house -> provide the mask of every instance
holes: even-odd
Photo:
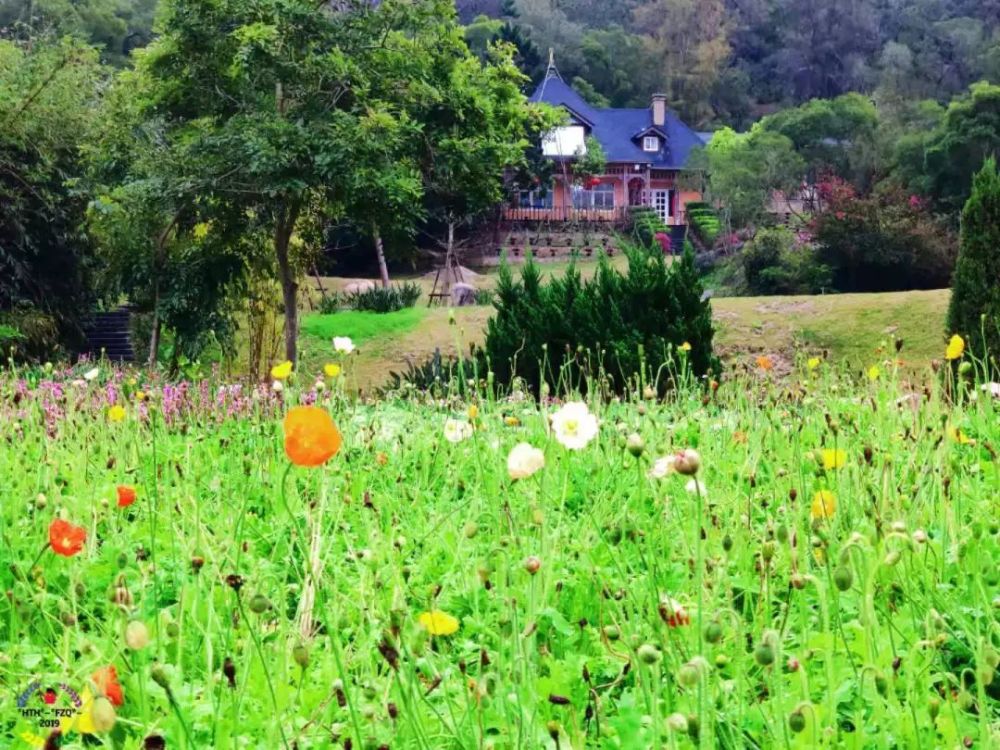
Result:
[[[531,190],[518,191],[505,211],[505,219],[517,221],[618,221],[626,219],[630,206],[652,206],[667,226],[680,227],[685,224],[684,207],[688,201],[701,201],[701,194],[681,185],[679,179],[692,152],[704,145],[704,140],[667,108],[666,96],[654,93],[648,108],[597,108],[590,105],[562,79],[551,63],[546,77],[529,99],[534,102],[542,102],[565,109],[569,122],[548,135],[542,142],[542,152],[556,163],[554,184]],[[604,173],[586,181],[573,177],[573,164],[585,153],[589,136],[602,146],[607,161]]]

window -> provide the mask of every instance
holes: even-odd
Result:
[[[596,186],[592,189],[588,189],[578,186],[573,186],[572,197],[574,209],[613,209],[615,205],[614,185],[610,183],[605,183]]]
[[[659,150],[660,146],[660,139],[656,136],[645,136],[643,140],[643,150],[647,152],[655,152]]]
[[[521,190],[517,192],[515,205],[519,208],[552,208],[553,204],[553,195],[551,190],[546,188],[537,188],[533,190]]]

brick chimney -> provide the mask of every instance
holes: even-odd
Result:
[[[661,127],[665,125],[666,113],[666,95],[657,93],[652,95],[651,100],[651,105],[653,125]]]

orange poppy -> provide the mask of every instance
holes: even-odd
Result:
[[[137,495],[135,488],[127,485],[119,485],[117,488],[117,503],[118,507],[127,507],[135,502]]]
[[[769,371],[773,369],[773,362],[767,355],[761,355],[756,358],[756,363],[761,370],[765,371]]]
[[[339,451],[342,443],[342,438],[331,417],[324,409],[314,406],[295,406],[287,414],[284,420],[285,452],[294,465],[305,467],[316,467],[322,465]]]
[[[92,679],[101,694],[103,694],[110,702],[116,706],[122,706],[124,702],[123,688],[119,682],[116,670],[113,664],[100,668],[92,674]]]
[[[86,530],[62,519],[56,519],[51,522],[49,529],[49,543],[55,553],[61,555],[69,557],[73,556],[82,550],[86,539]]]

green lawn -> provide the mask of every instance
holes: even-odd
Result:
[[[390,313],[383,314],[364,311],[344,311],[331,314],[313,314],[305,316],[301,325],[303,333],[316,338],[331,339],[336,336],[350,337],[356,345],[379,336],[397,336],[411,330],[420,324],[428,311],[424,307],[413,307]]]

